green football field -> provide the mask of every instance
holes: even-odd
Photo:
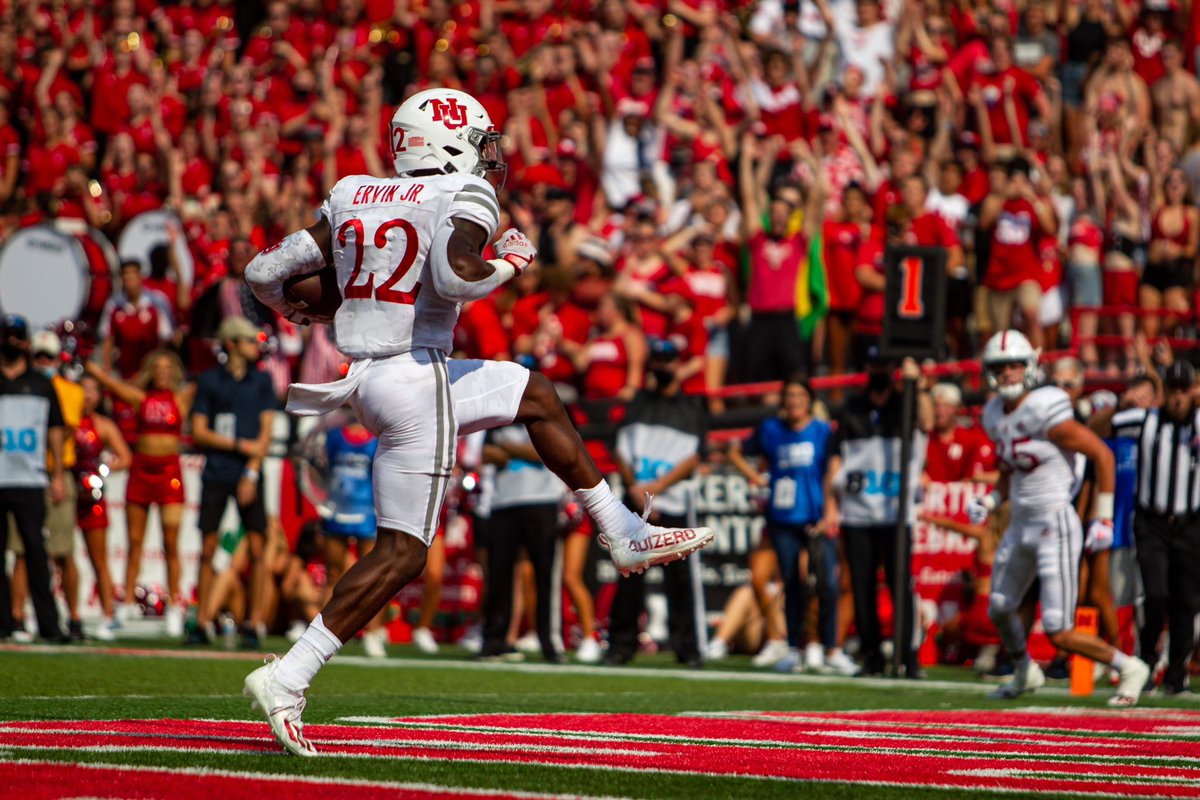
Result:
[[[986,699],[988,687],[962,668],[934,668],[925,682],[782,675],[750,668],[748,658],[738,656],[700,670],[679,669],[667,655],[640,657],[632,667],[476,663],[454,647],[433,658],[395,645],[388,660],[369,661],[354,642],[319,675],[309,693],[305,732],[322,753],[316,760],[284,756],[241,692],[242,680],[262,655],[131,642],[126,646],[0,647],[0,797],[261,797],[263,791],[284,790],[287,797],[500,797],[779,798],[980,797],[996,791],[1036,797],[1097,796],[1200,797],[1200,709],[1153,697],[1131,712],[1106,709],[1107,688],[1080,699],[1055,686],[1006,706]],[[278,653],[287,643],[271,640]]]

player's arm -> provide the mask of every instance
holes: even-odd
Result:
[[[1092,522],[1088,529],[1084,545],[1086,552],[1096,552],[1111,547],[1114,535],[1113,530],[1115,479],[1115,459],[1110,449],[1092,430],[1072,419],[1052,427],[1047,433],[1049,440],[1064,450],[1081,453],[1092,463],[1095,473],[1093,487],[1095,498],[1093,506]]]
[[[1097,493],[1096,505],[1097,515],[1111,519],[1112,496],[1115,489],[1115,460],[1112,452],[1099,436],[1087,427],[1074,420],[1068,420],[1053,427],[1047,432],[1048,438],[1061,449],[1082,454],[1092,463],[1095,469],[1095,485]],[[1106,515],[1100,513],[1106,493],[1108,497],[1108,511]]]
[[[496,244],[497,259],[485,260],[481,254],[490,237],[489,232],[477,223],[463,218],[455,217],[443,224],[435,235],[430,251],[431,267],[434,287],[439,296],[458,303],[481,299],[525,269],[532,261],[537,251],[527,237],[514,229],[507,230]]]
[[[313,226],[290,234],[277,244],[258,253],[247,266],[245,272],[245,280],[257,298],[263,303],[291,321],[297,322],[309,316],[290,305],[284,297],[284,282],[292,277],[316,272],[333,263],[331,226],[327,217],[322,215]]]
[[[999,479],[991,492],[970,501],[967,506],[967,514],[971,523],[975,525],[982,525],[990,514],[996,510],[1008,497],[1010,472],[1002,467]]]

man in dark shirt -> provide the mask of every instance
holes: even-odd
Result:
[[[845,544],[863,661],[862,676],[881,675],[884,667],[881,649],[881,628],[876,600],[876,572],[882,558],[889,586],[894,588],[901,472],[902,395],[893,376],[894,364],[881,359],[874,347],[868,354],[868,391],[851,396],[838,420],[838,429],[831,447],[824,526],[827,532],[840,529]],[[915,493],[924,462],[928,432],[932,426],[932,403],[925,391],[919,393],[909,474],[909,526],[915,517]],[[910,591],[901,639],[906,678],[920,677],[912,635],[915,607],[914,598]],[[905,359],[902,371],[906,377],[920,378],[920,369],[912,359]]]
[[[681,348],[670,340],[651,339],[647,388],[639,392],[631,403],[617,433],[616,462],[626,490],[626,504],[636,511],[644,511],[647,493],[654,498],[650,519],[657,525],[673,527],[694,526],[694,489],[689,479],[700,463],[709,425],[707,406],[702,396],[680,396],[680,383],[675,376],[681,362]],[[701,648],[704,608],[694,588],[700,586],[699,553],[693,553],[689,558],[663,565],[663,587],[666,595],[671,648],[679,662],[693,667],[702,667]],[[610,615],[609,648],[604,663],[625,665],[637,653],[640,615],[645,605],[645,576],[637,572],[619,580]]]
[[[21,316],[7,315],[0,319],[0,521],[11,514],[24,547],[29,585],[41,638],[54,642],[64,642],[51,584],[50,570],[43,531],[45,518],[47,488],[52,502],[61,502],[66,495],[63,465],[64,421],[56,392],[51,380],[29,368],[29,335],[27,322]],[[9,580],[0,560],[0,639],[9,638],[15,630]],[[47,475],[47,448],[56,466],[52,475]]]
[[[225,351],[225,363],[199,375],[192,413],[193,442],[206,454],[198,523],[204,539],[199,580],[199,623],[188,639],[193,643],[207,643],[210,637],[212,620],[208,618],[208,596],[213,577],[212,559],[218,545],[218,527],[229,498],[234,497],[247,538],[252,568],[249,617],[243,632],[243,646],[256,648],[264,626],[264,590],[267,574],[263,556],[266,526],[260,472],[269,442],[272,418],[277,402],[269,376],[259,368],[260,330],[243,317],[226,317],[217,333]]]

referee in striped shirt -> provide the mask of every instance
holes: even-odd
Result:
[[[1135,439],[1138,444],[1138,465],[1134,527],[1137,555],[1144,588],[1144,625],[1140,632],[1140,655],[1145,662],[1155,664],[1164,619],[1169,626],[1170,644],[1163,688],[1167,696],[1187,693],[1187,662],[1194,644],[1194,620],[1200,609],[1200,476],[1196,467],[1200,452],[1200,412],[1195,399],[1195,369],[1187,361],[1175,361],[1163,376],[1164,400],[1160,409],[1130,408],[1113,414],[1110,421],[1098,414],[1096,422],[1101,434]],[[1145,689],[1153,690],[1153,677]]]

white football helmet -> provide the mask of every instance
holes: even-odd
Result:
[[[499,144],[502,133],[496,131],[485,107],[468,93],[451,89],[429,89],[414,94],[401,104],[392,117],[390,128],[393,163],[398,176],[405,176],[421,170],[434,170],[442,174],[463,173],[484,177],[487,172],[499,172],[498,187],[503,185],[506,170]]]
[[[1027,392],[1037,387],[1040,381],[1040,374],[1038,366],[1038,353],[1023,334],[1015,330],[1009,330],[994,334],[985,345],[981,359],[987,385],[1006,400],[1015,400]],[[1015,363],[1024,363],[1024,373],[1022,382],[1018,384],[1000,384],[1000,376],[1006,366]]]

